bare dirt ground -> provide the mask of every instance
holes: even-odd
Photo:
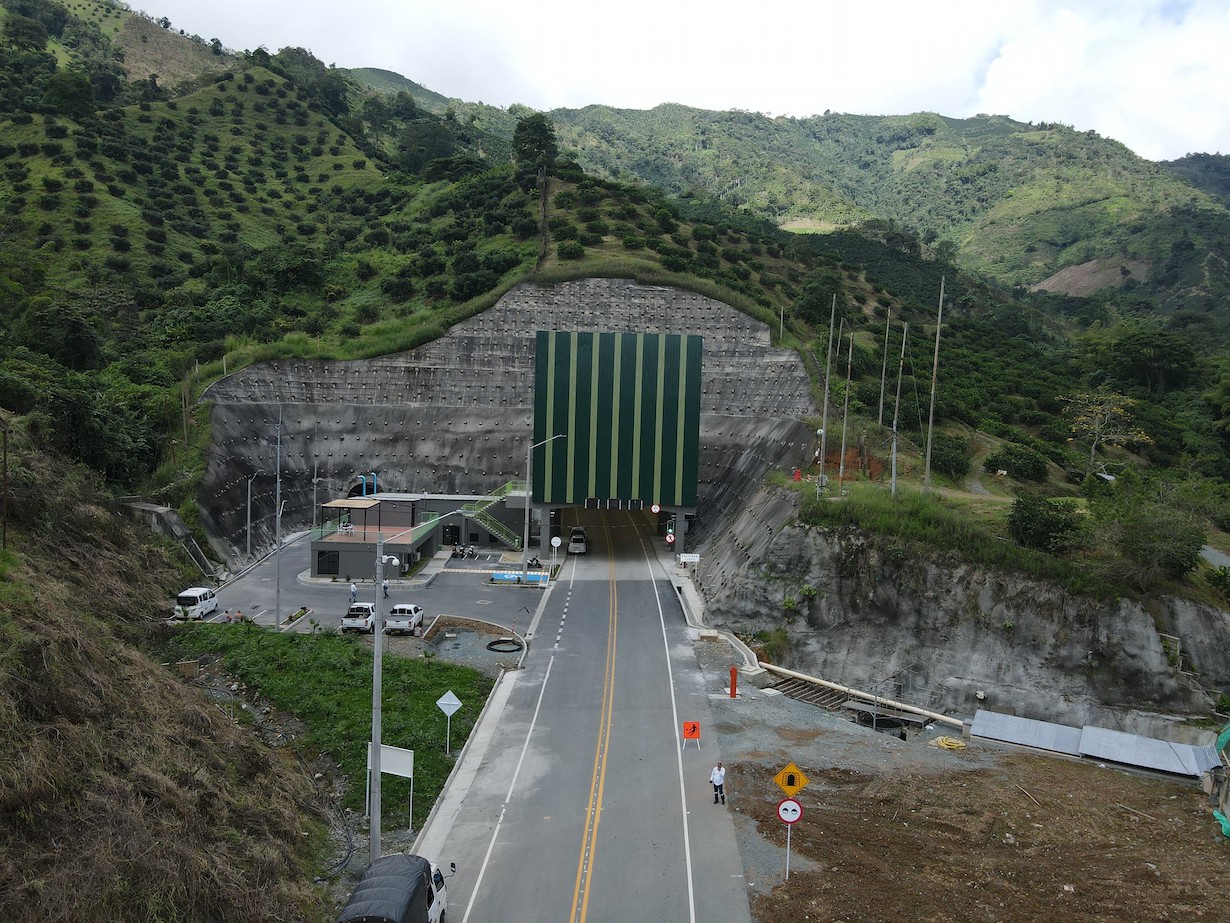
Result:
[[[940,735],[959,736],[959,731],[941,726],[905,741],[852,724],[842,716],[783,698],[756,700],[749,690],[748,700],[720,707],[719,733],[754,919],[761,923],[796,921],[1095,921],[1230,920],[1230,840],[1222,836],[1205,795],[1194,781],[1171,779],[972,741],[964,751],[942,750],[926,742]],[[786,831],[775,810],[783,795],[772,777],[792,760],[811,781],[797,796],[805,812],[791,833],[791,878],[784,880]]]
[[[792,850],[815,864],[753,900],[754,918],[762,923],[792,920],[890,921],[907,919],[935,921],[1042,920],[1135,921],[1230,917],[1230,842],[1220,836],[1201,791],[1190,785],[1132,776],[1110,769],[1025,754],[1003,754],[992,769],[938,773],[919,771],[867,773],[838,767],[802,766],[812,782],[800,795],[805,813],[792,835]],[[784,830],[774,811],[780,793],[764,772],[748,785],[758,792],[750,812],[762,836],[784,844]]]

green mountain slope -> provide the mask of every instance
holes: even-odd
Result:
[[[1175,161],[1163,162],[1161,165],[1166,171],[1190,184],[1220,202],[1223,206],[1230,207],[1230,155],[1197,153],[1188,155]]]
[[[1054,124],[1031,125],[996,116],[954,119],[928,113],[887,117],[832,114],[804,119],[772,118],[745,112],[712,112],[667,104],[645,112],[596,107],[551,112],[561,137],[587,169],[611,175],[634,176],[680,194],[696,186],[727,204],[796,229],[824,228],[873,216],[913,230],[926,240],[947,239],[956,245],[962,265],[1012,285],[1038,285],[1058,291],[1088,294],[1051,277],[1066,267],[1110,268],[1105,285],[1135,283],[1167,309],[1190,307],[1217,310],[1230,285],[1223,243],[1230,221],[1222,203],[1178,180],[1160,165],[1144,161],[1116,142]]]
[[[450,104],[449,99],[399,74],[379,68],[356,68],[347,71],[359,83],[376,93],[389,96],[395,96],[399,93],[407,93],[422,107],[438,114],[443,112]]]

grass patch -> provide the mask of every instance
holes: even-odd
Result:
[[[882,488],[866,484],[852,484],[846,497],[839,501],[820,500],[809,494],[801,505],[800,520],[806,525],[857,528],[885,537],[911,550],[920,550],[927,553],[950,552],[973,564],[1027,574],[1035,578],[1054,582],[1075,593],[1104,597],[1123,595],[1121,590],[1073,562],[1021,547],[1007,537],[989,503],[972,506],[935,494],[899,488],[895,499]]]
[[[372,695],[372,652],[360,641],[333,634],[286,634],[269,632],[254,627],[200,624],[184,626],[171,641],[171,654],[181,660],[204,654],[219,654],[224,669],[255,689],[277,708],[292,714],[307,727],[306,745],[335,759],[347,778],[345,804],[360,811],[363,805],[367,742],[370,738]],[[418,830],[439,795],[463,743],[467,739],[493,685],[492,679],[477,671],[432,659],[412,660],[387,654],[383,658],[382,740],[385,744],[415,750],[415,784],[414,827]],[[383,781],[382,818],[389,823],[404,823],[410,781],[388,775]],[[435,703],[449,689],[465,704],[452,718],[452,756],[445,756],[446,719]]]

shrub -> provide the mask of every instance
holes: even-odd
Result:
[[[967,445],[964,439],[942,433],[934,433],[932,447],[932,467],[937,471],[955,478],[962,477],[970,472],[971,462],[967,452]]]
[[[558,256],[562,259],[579,259],[584,256],[585,250],[583,246],[578,242],[574,241],[563,241],[558,245],[557,250]]]
[[[1014,501],[1008,522],[1008,533],[1022,546],[1055,554],[1069,550],[1075,543],[1081,529],[1079,515],[1071,504],[1030,497],[1019,497]]]
[[[1044,456],[1030,448],[1016,444],[1010,443],[988,457],[984,463],[984,469],[991,472],[1006,470],[1010,476],[1019,480],[1045,481],[1047,476],[1047,461]]]

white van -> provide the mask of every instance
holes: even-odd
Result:
[[[216,612],[218,604],[216,594],[211,588],[203,587],[193,587],[185,590],[177,595],[172,617],[178,619],[187,619],[200,620],[205,616]]]

